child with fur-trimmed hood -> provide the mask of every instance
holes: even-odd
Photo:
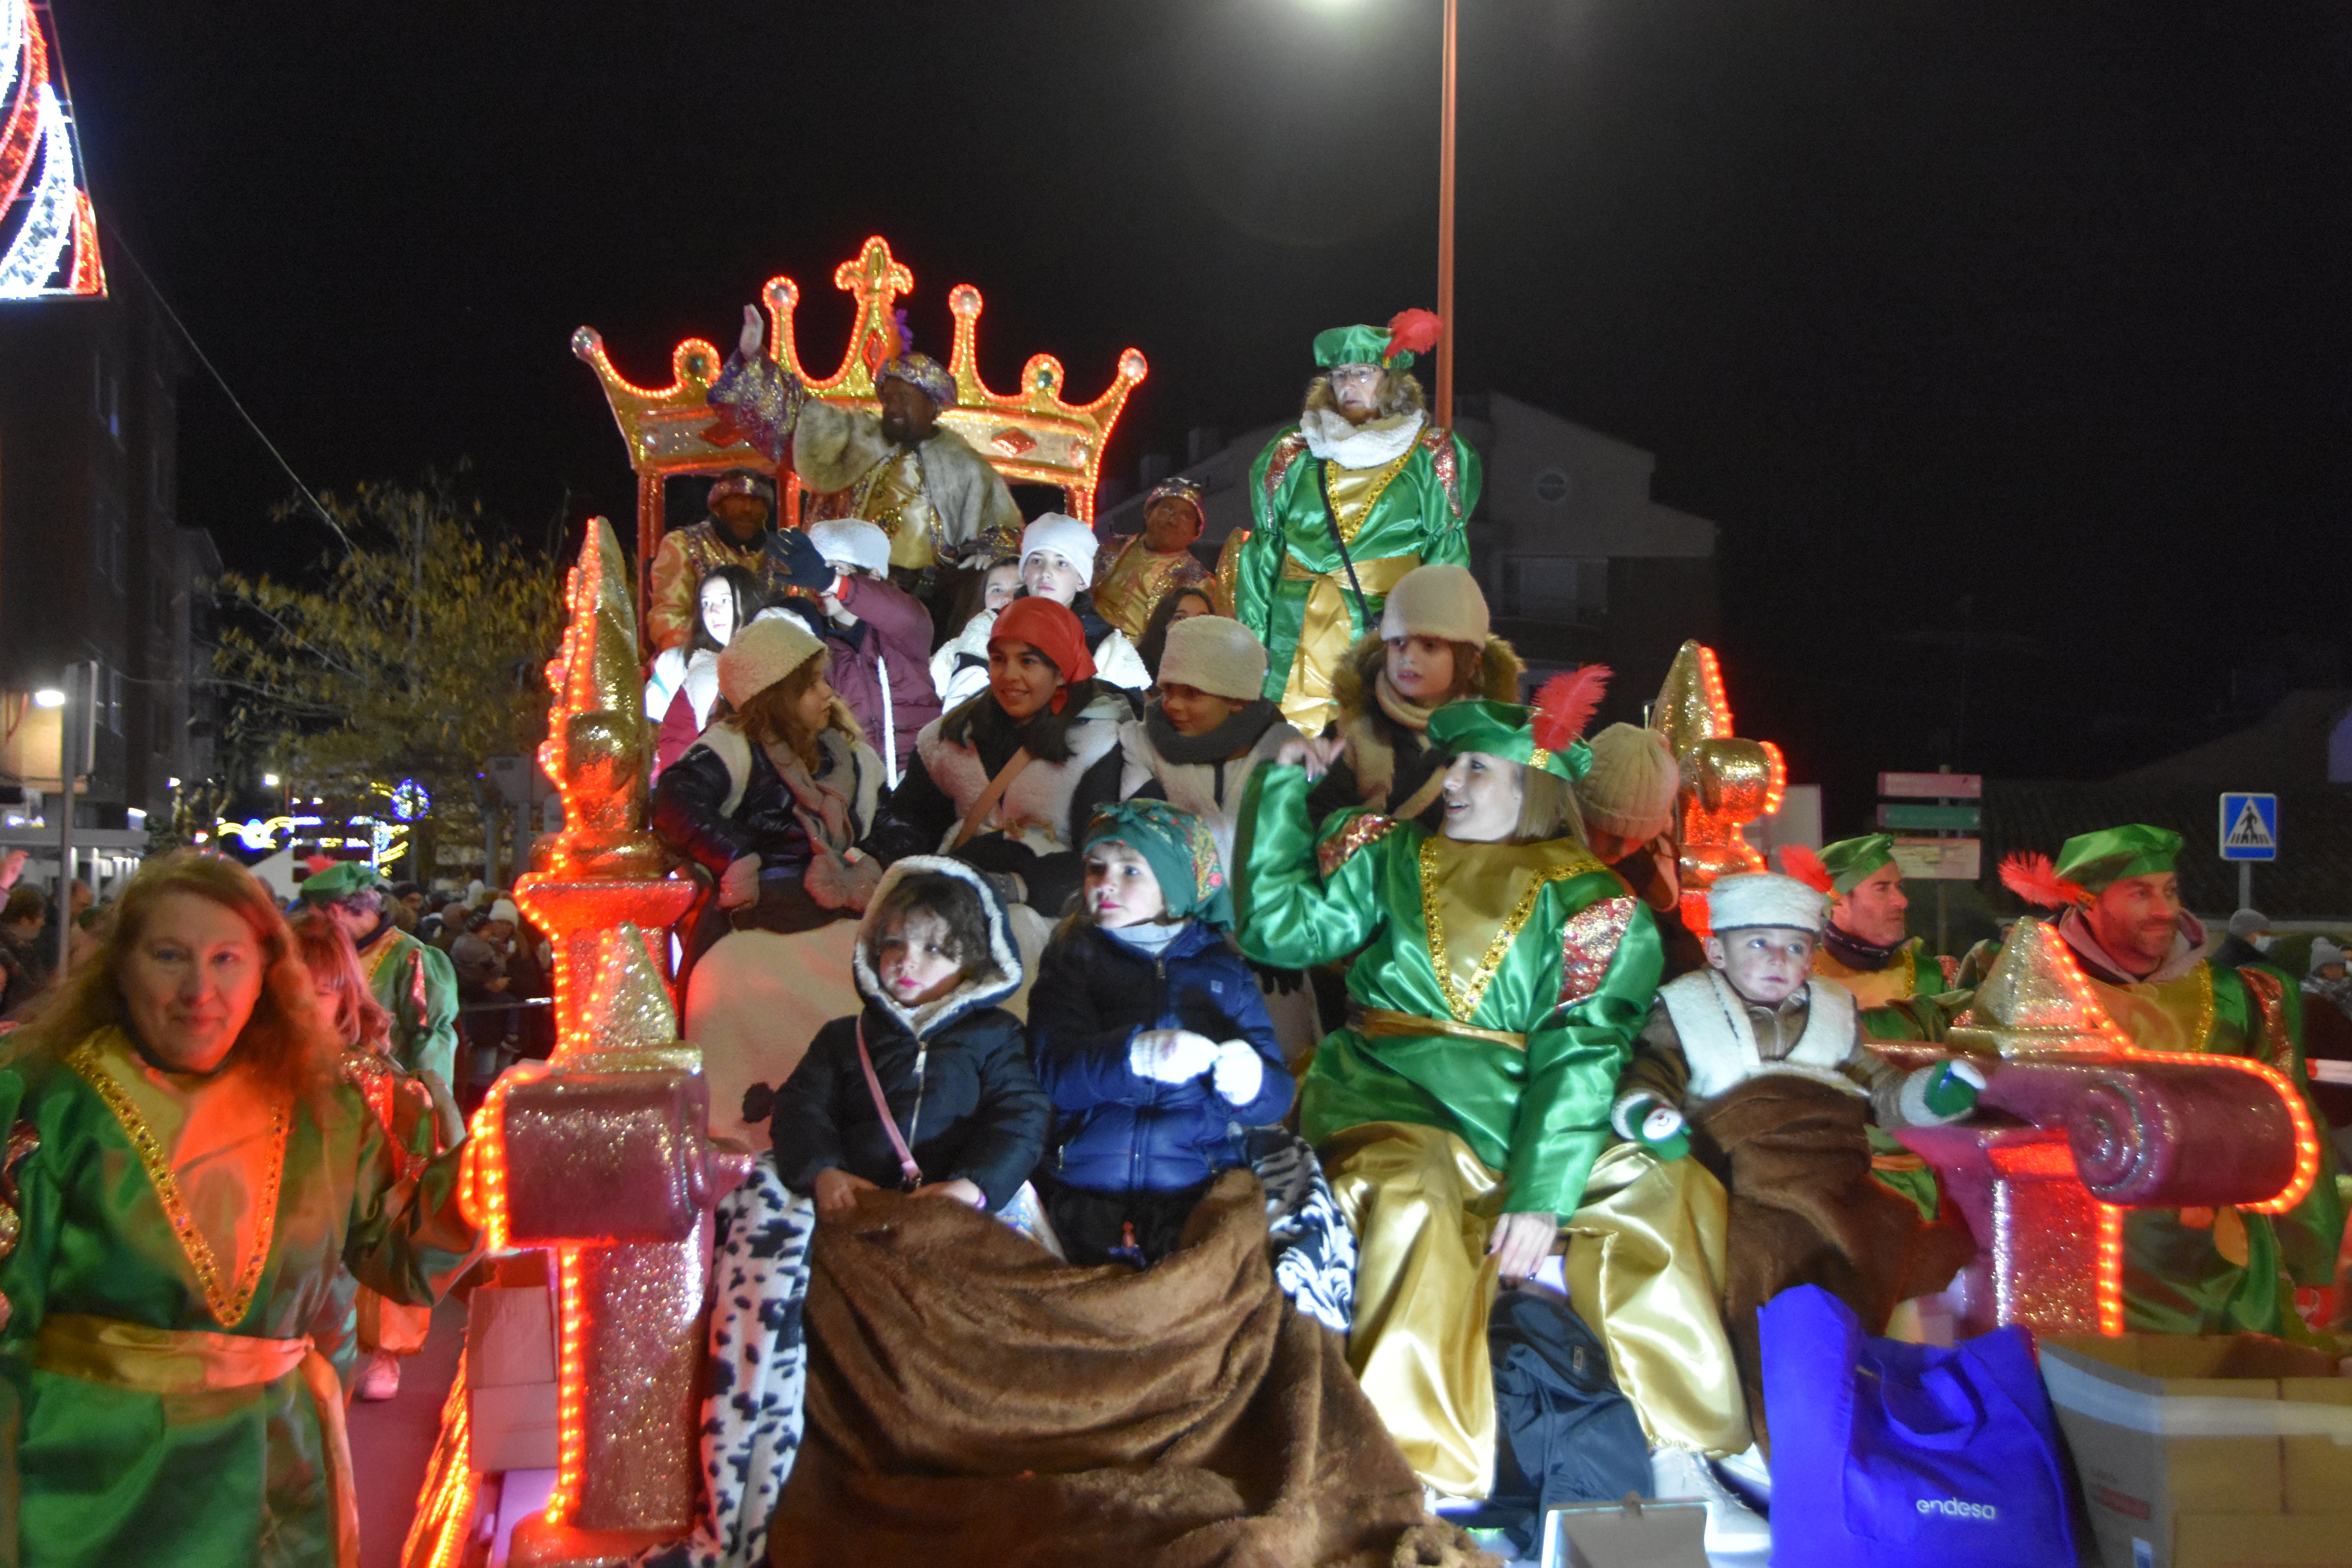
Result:
[[[1029,1065],[1022,1023],[998,1005],[1017,990],[1023,972],[1003,904],[982,873],[945,857],[913,857],[885,873],[860,929],[854,965],[864,1010],[825,1025],[772,1101],[771,1132],[778,1174],[793,1190],[813,1194],[821,1212],[854,1206],[858,1192],[885,1187],[1000,1211],[1019,1192],[1044,1150],[1051,1108]],[[887,1123],[866,1073],[868,1060],[887,1110]]]
[[[1759,1439],[1765,1432],[1757,1310],[1783,1289],[1815,1283],[1844,1300],[1876,1335],[1899,1300],[1941,1289],[1976,1249],[1963,1228],[1924,1225],[1916,1205],[1873,1179],[1868,1121],[1892,1126],[1947,1124],[1969,1114],[1986,1079],[1980,1068],[1957,1060],[1905,1071],[1865,1049],[1853,993],[1810,973],[1827,905],[1822,891],[1794,878],[1761,871],[1720,878],[1708,890],[1711,929],[1704,943],[1708,966],[1669,982],[1659,990],[1612,1107],[1612,1129],[1666,1161],[1692,1154],[1719,1177],[1730,1198],[1723,1294],[1724,1317]]]
[[[1389,816],[1418,799],[1412,813],[1433,833],[1440,824],[1434,786],[1446,758],[1429,745],[1425,733],[1430,716],[1450,701],[1482,699],[1517,704],[1524,665],[1507,642],[1491,635],[1488,608],[1475,577],[1461,565],[1423,565],[1405,574],[1387,596],[1378,634],[1359,638],[1333,675],[1338,717],[1312,744],[1328,767],[1307,804],[1318,823],[1334,811],[1364,805]]]

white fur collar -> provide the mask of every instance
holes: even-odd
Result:
[[[883,873],[860,922],[852,965],[857,986],[866,999],[885,1010],[920,1041],[937,1029],[982,1007],[1003,1003],[1018,990],[1024,973],[1020,956],[1003,902],[982,874],[961,862],[941,857],[915,856],[899,860]],[[910,1010],[889,997],[872,968],[868,954],[875,930],[875,915],[888,890],[903,877],[920,871],[940,872],[973,887],[988,917],[992,972],[969,980],[938,1001]]]
[[[1381,468],[1404,453],[1419,437],[1428,417],[1424,411],[1417,410],[1377,419],[1358,427],[1334,409],[1316,407],[1303,411],[1299,426],[1309,453],[1318,459],[1337,463],[1342,468]]]

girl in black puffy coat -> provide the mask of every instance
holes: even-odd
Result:
[[[767,1109],[778,1174],[789,1187],[814,1195],[821,1211],[854,1206],[859,1191],[886,1187],[952,1199],[997,1213],[1018,1194],[1043,1151],[1051,1110],[1031,1071],[1021,1022],[996,1005],[1016,990],[1022,973],[1003,904],[981,874],[952,859],[920,856],[901,861],[884,875],[862,923],[854,963],[864,1011],[826,1024],[780,1088]],[[860,1057],[862,1045],[889,1110],[887,1126]],[[897,1141],[903,1141],[918,1169],[907,1173]]]
[[[1294,1092],[1255,974],[1222,934],[1232,910],[1214,840],[1201,820],[1160,800],[1131,800],[1098,813],[1086,835],[1083,907],[1065,922],[1045,952],[1030,1001],[1030,1037],[1037,1075],[1056,1110],[1055,1151],[1035,1178],[1045,1213],[1072,1263],[1150,1263],[1174,1250],[1193,1205],[1219,1172],[1244,1163],[1243,1130],[1278,1121]]]

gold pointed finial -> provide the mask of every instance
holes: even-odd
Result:
[[[1683,644],[1674,658],[1653,708],[1650,726],[1664,734],[1677,756],[1685,755],[1698,742],[1732,736],[1732,720],[1715,653],[1693,639]]]
[[[699,1070],[699,1053],[679,1041],[677,1015],[667,989],[651,958],[645,931],[633,922],[625,921],[589,934],[593,948],[592,980],[572,1037],[560,1043],[555,1064],[578,1070],[603,1071],[664,1068]]]
[[[627,565],[608,519],[592,519],[566,586],[569,617],[559,651],[547,670],[556,699],[540,761],[562,795],[567,828],[551,847],[549,869],[562,868],[566,874],[640,879],[664,875],[667,864],[658,843],[642,828],[650,739],[636,656],[635,616]]]
[[[2021,919],[2012,926],[1993,965],[1976,992],[1972,1005],[1949,1030],[1949,1043],[1962,1049],[1994,1053],[2005,1058],[2056,1056],[2123,1054],[2131,1048],[2105,1011],[2054,926],[2042,921]]]

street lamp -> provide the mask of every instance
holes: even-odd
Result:
[[[56,710],[63,707],[67,700],[66,693],[58,688],[44,688],[33,692],[32,700],[37,707],[46,710]]]
[[[265,773],[260,779],[265,787],[277,788],[280,784],[280,776],[275,773]]]

